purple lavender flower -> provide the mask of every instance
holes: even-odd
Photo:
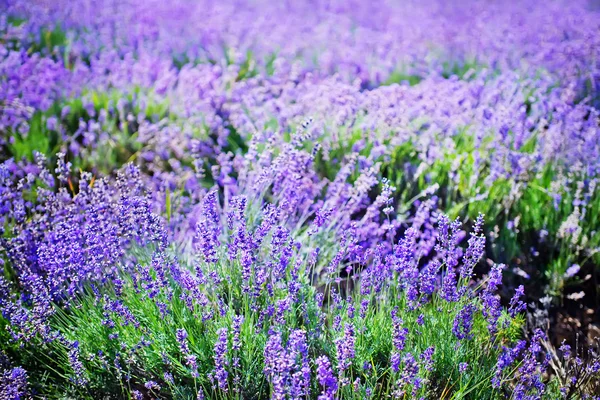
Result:
[[[353,319],[355,314],[355,308],[353,304],[352,299],[350,296],[346,301],[347,307],[347,315],[349,319]]]
[[[440,293],[443,299],[449,302],[457,302],[460,296],[457,290],[456,272],[454,268],[450,267],[447,267],[444,274],[442,286]]]
[[[372,366],[370,362],[369,361],[365,361],[363,364],[363,370],[366,371],[370,371],[372,368]]]
[[[186,365],[190,368],[192,376],[195,377],[198,375],[197,368],[197,357],[191,353],[187,339],[188,337],[187,331],[184,329],[177,329],[176,334],[176,339],[180,350],[184,357]]]
[[[86,370],[80,358],[79,341],[74,341],[69,344],[69,348],[68,357],[69,363],[75,374],[72,380],[76,385],[81,386],[86,386],[89,381]]]
[[[163,380],[168,384],[166,385],[174,385],[174,380],[173,375],[169,372],[164,372],[163,376]]]
[[[456,268],[460,254],[460,248],[458,246],[462,233],[459,221],[450,222],[447,216],[442,215],[439,219],[438,224],[438,243],[435,248],[440,254],[445,266],[445,271],[442,283],[441,295],[446,301],[455,302],[459,300],[459,294],[457,289]]]
[[[418,295],[417,280],[419,271],[418,270],[415,258],[415,244],[417,235],[417,231],[413,228],[409,228],[395,249],[394,253],[396,260],[395,270],[399,275],[400,283],[400,287],[404,288],[407,292],[407,296],[410,302],[414,304]]]
[[[61,183],[66,184],[71,168],[71,163],[69,162],[65,163],[64,158],[65,160],[65,154],[63,153],[57,153],[57,166],[55,170],[58,179]]]
[[[419,373],[419,366],[415,358],[411,353],[408,353],[402,357],[402,362],[401,375],[396,384],[402,393],[408,385],[413,385],[413,390],[412,394],[413,398],[416,397],[417,392],[421,386],[421,380],[418,375]]]
[[[484,220],[482,214],[479,214],[472,231],[470,234],[471,236],[468,242],[468,247],[463,257],[460,272],[461,279],[466,283],[471,279],[474,267],[484,254],[486,238],[482,233]]]
[[[502,264],[495,264],[490,272],[487,286],[480,295],[483,304],[482,311],[483,316],[488,320],[488,329],[493,335],[497,330],[497,324],[501,314],[501,306],[499,297],[495,293],[497,289],[502,283],[502,270],[506,267]]]
[[[542,352],[541,341],[547,339],[541,329],[537,329],[526,352],[523,360],[518,370],[518,382],[514,390],[514,394],[516,398],[538,398],[544,393],[545,387],[542,377],[546,370],[547,361],[542,362],[538,361],[539,356]]]
[[[294,361],[296,365],[295,371],[291,373],[290,394],[290,398],[299,400],[307,397],[310,391],[311,377],[311,371],[309,363],[308,346],[306,340],[306,333],[301,330],[295,330],[290,335],[287,348],[289,355],[289,359]]]
[[[188,336],[187,331],[184,329],[177,329],[176,334],[176,339],[180,347],[180,351],[185,355],[190,353],[190,351],[187,340]]]
[[[294,399],[298,399],[305,398],[309,392],[311,378],[308,354],[308,347],[306,341],[306,333],[301,330],[296,330],[291,332],[287,345],[284,349],[281,332],[272,332],[268,340],[264,350],[264,372],[268,380],[272,386],[272,398],[285,398],[288,396]]]
[[[394,372],[398,372],[400,370],[401,360],[401,356],[398,352],[394,351],[393,351],[390,358],[390,363],[391,367]]]
[[[515,290],[515,295],[511,298],[510,303],[509,311],[510,315],[514,318],[518,314],[526,309],[526,305],[521,299],[524,295],[524,287],[525,286],[521,285]]]
[[[429,347],[424,351],[423,352],[420,357],[422,362],[423,367],[425,370],[430,372],[433,371],[433,357],[435,350],[436,349],[432,346],[433,347]]]
[[[561,352],[563,357],[566,359],[570,358],[571,354],[571,346],[570,346],[564,342],[566,341],[564,339],[563,341],[560,347],[559,346],[559,351]]]
[[[214,357],[215,367],[211,375],[211,379],[213,379],[217,382],[218,386],[223,392],[227,393],[228,389],[228,376],[229,374],[227,370],[228,363],[227,359],[228,343],[228,330],[225,328],[220,328],[217,332],[217,340],[214,346]]]
[[[337,360],[337,364],[339,371],[340,375],[343,375],[344,371],[350,367],[355,356],[355,335],[354,326],[351,324],[346,324],[344,331],[344,336],[336,340]]]
[[[492,386],[495,388],[500,388],[503,383],[503,377],[505,373],[509,368],[517,359],[521,354],[525,348],[527,343],[523,340],[519,340],[513,348],[502,347],[502,352],[497,361],[495,371],[494,377],[492,379]]]
[[[196,232],[197,250],[203,255],[204,259],[207,263],[215,263],[218,261],[217,256],[217,247],[219,246],[220,220],[217,210],[217,191],[212,191],[207,194],[203,202],[203,210],[204,214],[202,219],[198,223]]]
[[[405,345],[408,333],[409,333],[408,329],[402,326],[403,322],[401,318],[396,315],[396,310],[392,310],[392,320],[393,324],[392,339],[393,346],[396,351],[401,352],[404,350]]]
[[[144,400],[144,396],[141,392],[137,390],[133,390],[132,393],[132,399],[135,400]]]
[[[471,331],[472,329],[474,312],[476,311],[476,307],[472,303],[468,303],[459,311],[454,320],[452,331],[455,336],[460,340],[473,338],[472,337]]]
[[[28,388],[28,380],[27,373],[22,367],[13,367],[15,368],[8,369],[2,372],[0,376],[0,398],[14,400],[24,400],[30,398],[30,394]]]
[[[433,260],[426,265],[420,272],[419,283],[419,288],[420,292],[426,295],[430,295],[433,294],[436,288],[436,283],[438,279],[437,275],[440,268],[440,264],[438,260]]]
[[[360,318],[364,319],[366,317],[366,313],[369,307],[370,301],[370,299],[366,298],[365,298],[361,300],[361,306],[360,304],[359,314]]]
[[[240,337],[241,327],[244,321],[244,316],[240,315],[241,316],[236,316],[233,318],[232,331],[233,329],[232,346],[232,350],[235,351],[240,349],[241,348],[241,344]]]
[[[338,383],[336,377],[335,377],[331,368],[331,364],[327,356],[319,356],[315,361],[317,368],[317,379],[319,383],[323,388],[323,390],[319,396],[319,400],[333,400],[336,393],[338,389]]]
[[[161,387],[160,386],[157,382],[150,380],[144,384],[145,388],[151,391],[160,391]]]
[[[283,347],[281,333],[277,332],[273,332],[269,337],[264,349],[264,366],[263,371],[268,380],[270,381],[273,386],[272,391],[272,397],[281,398],[285,397],[286,392],[285,381],[279,376],[281,367],[284,369],[288,367],[280,361],[285,358],[285,351]]]
[[[580,270],[580,266],[577,264],[573,264],[567,269],[564,275],[566,278],[570,278],[576,275],[579,271]]]

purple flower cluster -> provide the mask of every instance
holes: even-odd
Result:
[[[498,328],[497,324],[502,310],[499,298],[495,292],[502,283],[502,272],[505,267],[503,264],[495,264],[490,271],[486,288],[483,291],[480,295],[481,300],[483,304],[482,313],[488,322],[488,329],[492,334],[496,332]]]
[[[188,334],[185,329],[177,329],[176,334],[176,340],[178,344],[180,352],[181,352],[185,359],[185,363],[191,371],[191,375],[194,377],[198,377],[197,366],[197,358],[190,350],[188,342]]]
[[[228,352],[228,331],[226,328],[222,328],[217,331],[217,340],[214,346],[214,358],[215,368],[211,375],[211,380],[215,380],[219,389],[226,393],[228,390],[228,378],[229,374],[227,370],[228,362],[227,354]]]
[[[473,319],[475,310],[475,306],[471,303],[470,303],[461,308],[456,316],[453,325],[452,331],[455,336],[460,340],[464,339],[468,339],[472,338],[471,332],[473,323]]]
[[[482,278],[481,259],[503,249],[495,240],[500,234],[517,235],[527,212],[512,207],[535,190],[567,220],[531,224],[537,231],[556,225],[553,239],[573,254],[594,257],[596,236],[582,222],[593,218],[600,163],[598,88],[600,81],[600,13],[581,1],[486,3],[469,0],[451,7],[443,1],[302,3],[265,0],[250,3],[202,1],[40,1],[7,0],[0,14],[0,309],[10,343],[26,351],[51,345],[63,352],[70,386],[84,387],[94,380],[98,364],[136,399],[192,380],[198,396],[252,396],[266,386],[272,399],[305,399],[317,394],[324,400],[345,396],[350,390],[370,398],[373,390],[411,398],[428,395],[428,386],[451,346],[461,350],[451,354],[461,377],[475,375],[478,361],[458,359],[484,336],[481,352],[497,361],[490,386],[500,390],[513,389],[515,398],[540,398],[546,389],[544,378],[550,364],[543,347],[548,339],[538,330],[530,341],[515,341],[504,332],[520,324],[519,314],[527,310],[524,286],[518,286],[504,313],[500,291],[505,265],[497,264]],[[38,370],[11,366],[2,368],[2,398],[26,398]],[[85,327],[64,327],[82,309],[100,321],[98,343],[82,333]],[[492,202],[498,220],[487,242],[484,219],[476,207]],[[470,236],[443,212],[473,216]],[[144,369],[159,345],[165,371]],[[264,372],[266,382],[248,384],[243,367]],[[589,266],[570,263],[559,279],[573,278]],[[441,348],[437,331],[447,332]],[[540,191],[537,182],[553,181]]]
[[[30,394],[28,390],[28,384],[27,373],[22,367],[16,367],[3,371],[0,377],[0,397],[4,399],[19,400],[24,400],[30,397]]]
[[[345,5],[281,4],[267,0],[241,5],[230,2],[216,4],[206,1],[190,4],[184,1],[177,1],[167,6],[157,1],[118,4],[109,1],[93,2],[81,0],[74,4],[66,1],[48,3],[9,1],[7,14],[24,16],[28,22],[15,29],[4,23],[8,34],[27,47],[42,27],[52,27],[57,20],[70,33],[71,46],[66,63],[84,76],[88,69],[70,60],[87,57],[95,61],[87,68],[95,72],[105,63],[122,57],[133,62],[132,52],[148,56],[167,55],[178,60],[213,60],[222,58],[223,47],[227,49],[226,58],[239,66],[250,51],[260,60],[277,51],[277,59],[269,65],[276,68],[287,68],[298,74],[303,70],[293,65],[281,67],[281,59],[286,60],[296,56],[297,63],[322,74],[338,71],[340,75],[365,82],[383,82],[398,65],[405,64],[409,74],[441,73],[446,63],[463,65],[474,59],[492,68],[519,69],[532,73],[541,67],[563,78],[598,81],[597,50],[597,38],[592,33],[598,26],[595,12],[580,1],[566,5],[560,1],[554,1],[544,6],[525,1],[512,2],[508,5],[482,4],[470,1],[452,8],[437,0],[427,5],[413,1],[400,6],[381,1],[367,3],[354,1]],[[150,60],[143,60],[146,69],[132,68],[117,72],[116,82],[131,78],[138,81],[159,80],[162,63],[157,63],[153,69]],[[105,46],[112,50],[117,43],[116,55],[100,53]],[[270,40],[258,40],[260,32],[270,32]],[[168,82],[160,82],[162,87],[168,87]],[[533,24],[543,27],[534,30]],[[93,5],[95,13],[89,12]]]
[[[336,393],[338,389],[338,382],[331,368],[331,364],[327,356],[321,356],[316,359],[317,371],[317,379],[323,390],[320,396],[319,395],[319,400],[333,400]]]
[[[340,384],[345,385],[349,383],[347,378],[343,378],[344,372],[350,368],[355,357],[355,330],[353,324],[346,324],[343,337],[337,339],[336,342],[337,364],[340,376]]]
[[[529,347],[526,351],[521,365],[518,369],[519,376],[517,385],[514,390],[514,395],[516,399],[539,398],[544,392],[545,386],[543,382],[543,375],[547,369],[548,359],[548,355],[545,356],[542,361],[538,360],[543,353],[542,348],[542,341],[547,340],[546,336],[542,331],[538,329],[531,340]]]
[[[216,209],[217,206],[216,201],[217,192],[213,191],[206,195],[203,201],[203,219],[198,222],[196,233],[196,239],[198,243],[198,248],[207,263],[216,263],[218,260],[216,249],[219,244],[219,229],[220,225],[219,216]]]
[[[586,354],[582,350],[579,346],[574,349],[563,341],[557,352],[554,348],[549,349],[550,358],[549,363],[549,369],[559,377],[560,385],[560,393],[564,399],[587,390],[591,393],[596,393],[600,386],[600,366],[598,341],[597,339],[595,345],[588,348]],[[584,393],[583,398],[595,398]],[[587,363],[582,359],[587,356],[589,360]],[[544,347],[549,347],[547,342],[543,342]]]
[[[55,182],[48,179],[47,186],[37,187],[38,203],[23,202],[34,181],[34,174],[43,177],[51,176],[44,167],[36,167],[24,177],[18,178],[22,172],[17,164],[6,162],[2,168],[13,168],[14,174],[2,181],[3,200],[5,205],[1,218],[12,225],[11,234],[1,239],[3,251],[16,275],[21,293],[30,298],[26,303],[10,296],[10,285],[5,282],[7,292],[1,303],[3,315],[8,319],[13,336],[25,341],[40,333],[48,340],[54,340],[45,322],[54,314],[53,302],[63,302],[67,307],[71,298],[81,292],[83,283],[97,283],[101,285],[113,278],[118,286],[120,272],[116,264],[125,257],[127,249],[135,245],[156,244],[159,249],[166,247],[166,233],[158,217],[152,213],[150,203],[143,190],[138,169],[130,165],[118,174],[116,188],[105,180],[94,180],[90,173],[81,173],[78,191],[75,196],[62,186],[56,192],[51,189]],[[29,216],[27,220],[12,212],[15,207],[24,207],[24,211]],[[67,164],[59,164],[60,173],[68,173]],[[126,316],[126,309],[116,310],[109,310]]]
[[[264,372],[272,387],[271,399],[283,399],[287,398],[298,399],[304,398],[310,393],[311,379],[311,372],[308,355],[308,348],[306,340],[306,332],[300,330],[296,330],[290,333],[286,346],[283,343],[282,334],[278,332],[272,332],[265,346],[264,355]]]
[[[79,341],[75,341],[69,344],[70,351],[69,349],[68,355],[69,363],[74,372],[74,376],[73,380],[76,385],[81,386],[85,386],[89,381],[86,375],[86,370],[81,360],[79,345]]]

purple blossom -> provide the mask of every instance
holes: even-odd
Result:
[[[27,373],[22,367],[15,367],[3,371],[0,377],[0,397],[4,399],[17,400],[24,400],[31,397],[28,388],[28,380]]]
[[[344,336],[340,338],[336,339],[337,366],[339,371],[340,377],[349,368],[352,362],[355,357],[355,333],[354,326],[349,323],[345,325]]]
[[[456,302],[459,298],[459,294],[457,290],[456,266],[458,265],[458,260],[460,253],[460,248],[457,247],[462,234],[460,230],[460,222],[457,220],[453,222],[449,221],[448,217],[442,215],[438,222],[438,243],[435,248],[439,253],[445,267],[442,283],[441,296],[446,300],[450,302]]]
[[[518,370],[518,383],[514,389],[514,393],[517,398],[538,398],[544,393],[545,387],[542,378],[546,368],[546,361],[538,362],[538,356],[542,353],[541,344],[541,340],[546,340],[545,336],[541,330],[537,329],[526,352],[522,363]]]
[[[291,332],[287,345],[283,347],[282,336],[280,332],[272,332],[265,346],[264,353],[265,360],[264,365],[264,372],[268,380],[272,386],[272,398],[285,398],[288,396],[295,399],[300,399],[307,396],[310,388],[311,376],[308,354],[308,347],[306,341],[306,332],[299,330]]]
[[[403,322],[401,318],[396,315],[396,310],[393,310],[392,315],[393,328],[392,335],[392,341],[394,349],[398,352],[402,352],[405,346],[408,333],[409,333],[408,329],[402,326]]]
[[[185,360],[185,364],[190,368],[192,376],[196,377],[198,375],[197,368],[197,357],[191,353],[188,342],[188,332],[184,329],[177,329],[176,334],[176,339],[180,350]]]
[[[196,233],[197,248],[204,258],[207,263],[215,263],[218,261],[217,254],[217,248],[219,245],[220,225],[220,221],[217,209],[217,191],[213,191],[207,194],[203,202],[203,217],[198,223]]]
[[[244,316],[236,316],[233,318],[232,331],[233,329],[232,346],[232,350],[235,351],[240,349],[241,348],[241,344],[240,337],[241,327],[244,321]]]
[[[132,391],[132,396],[133,400],[143,400],[144,398],[144,396],[141,391],[135,390]]]
[[[477,217],[473,230],[470,234],[470,238],[468,241],[468,247],[463,257],[460,272],[460,276],[463,281],[467,282],[471,279],[474,267],[484,254],[486,240],[484,235],[482,235],[484,221],[482,213]]]
[[[563,342],[559,348],[559,350],[564,358],[570,358],[571,354],[571,346],[565,343],[564,339]]]
[[[416,397],[417,392],[421,386],[421,380],[418,376],[419,372],[419,366],[415,358],[411,353],[408,353],[402,357],[402,364],[401,375],[399,379],[396,383],[400,390],[404,391],[407,386],[412,385],[413,389],[412,394],[413,398]]]
[[[319,356],[315,361],[317,368],[317,379],[319,383],[323,389],[319,397],[319,400],[333,400],[338,388],[338,383],[336,377],[335,377],[331,368],[331,364],[327,356]]]
[[[429,347],[424,351],[423,352],[420,357],[422,362],[423,368],[424,369],[429,372],[433,371],[434,362],[433,360],[433,356],[435,352],[435,348],[432,346],[433,347]]]
[[[215,367],[210,378],[215,380],[219,388],[224,392],[227,393],[228,389],[228,378],[229,374],[227,370],[228,364],[227,356],[228,348],[228,330],[225,328],[220,328],[217,332],[217,340],[214,346],[214,359]]]
[[[392,352],[390,359],[390,363],[391,367],[394,372],[398,372],[400,370],[401,362],[401,355],[397,352]]]
[[[79,341],[74,341],[69,344],[69,348],[68,357],[69,363],[74,373],[74,377],[72,379],[73,383],[79,386],[86,386],[89,381],[87,374],[86,369],[81,360],[79,345]]]
[[[524,286],[520,285],[515,291],[514,295],[510,301],[509,314],[510,312],[511,317],[515,317],[519,313],[526,309],[526,305],[521,299],[524,295]]]
[[[503,377],[505,373],[509,368],[518,358],[522,353],[526,346],[526,341],[520,339],[513,348],[502,347],[502,352],[497,361],[496,366],[496,370],[493,378],[492,379],[492,384],[494,388],[500,388],[503,383]]]
[[[368,298],[363,298],[361,301],[361,303],[359,313],[360,318],[364,319],[366,316],[367,311],[369,307],[370,301]]]
[[[483,304],[482,313],[488,322],[488,329],[493,335],[497,330],[497,323],[501,315],[501,306],[499,297],[495,292],[502,282],[502,272],[505,267],[503,264],[495,264],[490,272],[488,282],[486,287],[480,295]]]
[[[281,362],[281,360],[285,359],[285,350],[282,343],[281,333],[275,332],[270,335],[264,349],[264,365],[263,372],[273,386],[272,391],[272,397],[277,398],[284,398],[286,394],[286,388],[284,379],[279,376],[281,372],[285,373],[288,366]]]
[[[437,275],[440,268],[440,264],[438,260],[433,260],[426,265],[420,272],[419,283],[419,288],[420,292],[426,295],[430,295],[433,294],[436,288],[436,284],[438,279]]]
[[[188,336],[187,331],[184,329],[177,329],[176,334],[176,338],[180,348],[180,350],[184,355],[190,353],[190,351],[187,340]]]
[[[172,374],[168,372],[164,372],[163,376],[163,380],[168,384],[166,385],[174,385],[174,379]]]
[[[469,303],[462,308],[457,314],[454,320],[452,331],[455,336],[461,340],[466,339],[470,339],[474,336],[471,333],[473,323],[473,319],[476,308],[474,304]]]
[[[566,278],[570,278],[576,275],[579,271],[580,270],[580,266],[577,264],[573,264],[567,269],[564,275]]]
[[[144,385],[145,388],[152,391],[160,391],[161,387],[160,386],[157,382],[150,380],[151,381],[147,381]]]

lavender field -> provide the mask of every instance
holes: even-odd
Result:
[[[326,0],[0,0],[0,400],[41,399],[345,399],[600,399],[600,2],[589,0],[509,0]]]

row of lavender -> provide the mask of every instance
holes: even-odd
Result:
[[[178,2],[67,2],[45,3],[9,1],[0,15],[0,111],[2,260],[4,275],[0,282],[2,395],[9,399],[34,397],[117,398],[495,398],[588,397],[596,393],[600,363],[592,345],[594,321],[584,320],[587,352],[574,351],[547,327],[559,304],[576,298],[585,314],[597,301],[600,200],[595,187],[600,165],[600,142],[596,86],[599,82],[600,20],[592,4],[463,4],[456,8],[438,3],[313,4]],[[550,295],[526,308],[522,285],[535,287],[528,300]],[[461,229],[456,216],[473,226],[469,240]]]

